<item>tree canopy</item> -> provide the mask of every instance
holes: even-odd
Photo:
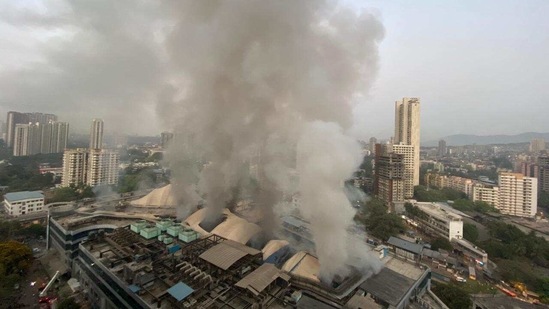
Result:
[[[451,309],[468,309],[472,307],[472,301],[468,293],[459,287],[453,284],[441,284],[437,283],[431,290]]]
[[[431,249],[437,251],[438,249],[442,249],[447,251],[451,251],[453,247],[452,246],[452,245],[448,239],[444,237],[438,237],[432,241],[431,244]]]
[[[363,222],[370,235],[379,239],[386,241],[392,236],[398,235],[400,231],[404,230],[405,228],[401,218],[396,214],[387,212],[387,208],[382,201],[376,198],[374,198],[365,203],[364,210],[365,215]]]

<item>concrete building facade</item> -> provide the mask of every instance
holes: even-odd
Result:
[[[101,149],[103,144],[103,121],[100,119],[93,119],[92,122],[90,132],[90,143],[89,148],[92,149]]]
[[[61,185],[64,187],[67,187],[73,185],[75,186],[81,184],[86,183],[86,178],[88,158],[88,150],[84,148],[80,148],[76,149],[69,149],[64,152],[63,161],[63,173]]]
[[[500,173],[498,180],[499,189],[498,204],[497,208],[499,209],[501,213],[521,217],[534,217],[537,211],[537,196],[538,188],[537,179],[532,177],[526,177],[519,173]]]
[[[44,194],[40,191],[24,191],[20,192],[5,193],[4,197],[4,206],[6,214],[15,217],[31,213],[38,212],[46,210],[44,200]]]
[[[491,186],[478,183],[473,186],[473,190],[472,199],[474,201],[482,201],[487,203],[496,208],[498,208],[499,204],[499,188],[496,186]]]
[[[118,182],[118,175],[119,155],[117,151],[108,149],[89,149],[86,180],[86,184],[90,186],[107,185],[116,185]]]
[[[394,144],[413,145],[414,156],[413,154],[413,185],[415,186],[419,185],[420,150],[420,102],[419,98],[404,98],[401,100],[395,102],[395,125]]]
[[[88,149],[81,148],[77,149],[65,150],[63,161],[63,172],[62,185],[64,187],[73,185],[84,184],[91,186],[104,185],[116,185],[118,182],[118,175],[119,155],[117,151],[108,149]]]
[[[438,145],[438,150],[437,148],[438,156],[441,157],[442,157],[446,155],[447,153],[447,148],[446,141],[444,140],[439,140]]]
[[[404,176],[405,172],[404,155],[388,152],[385,145],[377,144],[375,148],[375,162],[374,193],[378,198],[382,200],[387,204],[391,205],[396,202],[400,202],[404,201]]]
[[[69,128],[68,123],[60,122],[53,122],[45,123],[35,122],[37,123],[20,124],[16,124],[15,127],[13,139],[13,156],[25,156],[38,154],[61,153],[66,147],[68,138]]]
[[[403,159],[404,167],[404,177],[403,182],[404,198],[409,199],[413,198],[414,192],[414,185],[415,187],[414,179],[416,175],[419,177],[419,171],[414,164],[415,160],[415,147],[411,145],[396,144],[394,145],[389,145],[390,152],[397,154],[402,155]]]
[[[14,147],[15,139],[16,125],[21,124],[27,124],[31,123],[36,124],[45,124],[51,122],[57,122],[57,116],[52,114],[34,113],[23,113],[12,111],[7,112],[6,131],[6,141],[7,147],[11,148]]]
[[[417,207],[426,215],[424,218],[416,218],[420,223],[422,228],[430,233],[447,238],[448,240],[457,239],[461,239],[463,236],[463,220],[461,215],[448,206],[438,203],[428,203],[418,202],[413,205]]]

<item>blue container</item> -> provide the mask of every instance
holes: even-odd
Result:
[[[168,247],[168,252],[171,254],[176,252],[181,249],[180,245],[178,244],[173,245]]]

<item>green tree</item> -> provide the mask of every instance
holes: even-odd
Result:
[[[475,244],[478,238],[479,234],[477,227],[473,224],[468,223],[464,223],[463,228],[463,237],[467,240]]]
[[[441,249],[448,250],[446,251],[451,251],[453,247],[452,246],[452,245],[448,239],[443,237],[438,237],[432,241],[431,244],[431,249],[436,251],[436,250]]]
[[[365,215],[363,222],[366,228],[371,235],[382,240],[387,240],[389,237],[398,235],[399,232],[405,229],[402,219],[396,214],[387,212],[387,208],[381,200],[374,198],[365,203],[364,211]]]
[[[10,241],[0,243],[0,265],[3,265],[0,268],[4,270],[3,276],[7,276],[13,274],[18,274],[23,273],[29,268],[32,263],[32,253],[31,249],[27,246],[19,242],[10,240]]]
[[[439,284],[437,283],[432,290],[450,309],[468,309],[472,307],[472,301],[468,293],[459,287],[453,284]]]

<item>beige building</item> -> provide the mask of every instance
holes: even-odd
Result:
[[[118,174],[119,156],[118,151],[106,149],[89,149],[86,180],[86,184],[90,186],[107,185],[116,185],[118,182]]]
[[[394,145],[390,145],[390,149],[389,152],[395,153],[403,156],[404,172],[403,186],[404,192],[404,198],[409,199],[413,198],[414,192],[414,177],[416,172],[419,178],[419,170],[416,170],[415,161],[415,147],[411,145],[396,144]]]
[[[63,161],[63,169],[62,186],[68,186],[81,184],[86,184],[90,186],[105,185],[116,185],[118,182],[118,174],[119,156],[118,151],[106,149],[71,149],[65,151]]]
[[[404,160],[404,155],[388,152],[389,145],[385,145],[377,144],[375,148],[375,155],[374,194],[390,206],[394,206],[394,202],[404,202],[404,175],[405,171]]]
[[[537,153],[538,153],[546,149],[546,143],[544,139],[542,138],[537,138],[531,140],[529,148],[530,152]]]
[[[537,179],[532,177],[526,177],[519,173],[499,173],[499,195],[497,208],[504,214],[523,217],[534,217],[537,211],[537,194],[538,188]]]
[[[490,186],[478,183],[473,186],[473,190],[472,199],[474,201],[482,201],[487,203],[491,205],[496,208],[498,208],[499,202],[499,188],[496,186]]]
[[[88,158],[88,149],[82,148],[76,149],[69,149],[64,152],[63,159],[63,173],[61,185],[64,187],[86,183],[86,178]]]
[[[394,144],[408,145],[413,146],[413,186],[419,185],[420,151],[420,102],[419,98],[404,98],[401,100],[395,102],[395,125]]]

